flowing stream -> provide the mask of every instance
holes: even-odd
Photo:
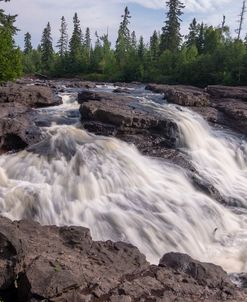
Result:
[[[142,156],[134,146],[113,138],[93,135],[80,128],[76,114],[78,107],[74,93],[63,95],[64,104],[59,107],[43,110],[43,115],[65,118],[66,122],[63,126],[55,121],[51,127],[45,129],[48,138],[34,148],[40,148],[41,153],[24,151],[0,156],[0,213],[13,220],[26,218],[36,220],[43,224],[70,225],[80,225],[90,228],[94,240],[102,240],[127,241],[138,247],[147,257],[150,262],[157,263],[163,254],[170,251],[184,252],[199,260],[213,262],[222,266],[229,272],[247,272],[247,145],[245,141],[226,132],[212,129],[199,115],[187,109],[161,102],[161,97],[140,90],[132,94],[143,101],[143,105],[170,117],[177,122],[180,133],[180,141],[179,148],[190,158],[191,162],[202,178],[215,187],[224,198],[225,203],[222,204],[196,189],[185,170],[164,160]]]

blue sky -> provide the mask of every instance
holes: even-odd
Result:
[[[74,12],[77,12],[81,21],[81,26],[84,31],[87,26],[90,27],[92,34],[97,30],[99,34],[105,33],[108,28],[111,41],[115,43],[119,22],[125,6],[128,5],[130,11],[132,16],[130,28],[136,31],[137,35],[143,35],[147,42],[154,29],[158,30],[162,27],[165,17],[166,9],[165,0],[128,0],[126,1],[120,0],[26,0],[12,0],[9,2],[0,4],[7,12],[18,14],[17,25],[21,30],[16,37],[16,43],[22,46],[24,33],[28,31],[31,33],[33,42],[35,46],[39,43],[42,31],[49,20],[52,27],[52,33],[55,44],[59,36],[60,17],[64,15],[69,26],[69,34],[72,30],[72,20]],[[221,23],[223,13],[226,17],[226,23],[231,27],[233,35],[237,25],[238,16],[243,2],[242,0],[184,0],[183,2],[186,6],[183,17],[182,29],[182,33],[186,34],[189,24],[194,16],[200,21],[203,21],[208,24],[217,25]],[[247,19],[243,29],[243,38],[247,32]]]

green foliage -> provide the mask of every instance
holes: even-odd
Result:
[[[15,14],[14,16],[6,15],[2,9],[0,9],[0,39],[1,43],[0,44],[0,82],[12,80],[20,76],[22,72],[21,57],[21,53],[20,49],[15,46],[14,40],[14,36],[17,31],[17,29],[14,25],[17,16]]]
[[[178,0],[170,0],[166,2],[168,9],[167,16],[167,20],[165,21],[165,25],[162,29],[161,42],[160,48],[162,53],[165,50],[177,51],[179,48],[182,38],[182,37],[180,33],[180,24],[181,20],[180,17],[183,13],[182,10],[184,6],[182,2]]]
[[[49,74],[53,67],[53,58],[54,52],[52,42],[51,29],[49,21],[46,27],[43,31],[41,42],[41,54],[42,72]]]
[[[27,32],[24,37],[24,54],[28,54],[31,53],[32,49],[31,36],[32,35],[28,32]]]
[[[26,74],[31,74],[37,72],[44,72],[57,77],[78,75],[90,80],[107,81],[136,81],[153,82],[173,84],[177,83],[194,85],[203,87],[209,84],[246,85],[247,79],[247,41],[235,40],[230,37],[229,30],[224,21],[220,27],[215,27],[200,23],[194,18],[190,24],[188,34],[184,39],[184,44],[181,40],[180,27],[183,4],[178,0],[171,0],[166,2],[168,7],[167,19],[161,33],[154,31],[147,45],[142,36],[138,39],[135,32],[130,33],[129,27],[131,17],[127,6],[125,9],[119,27],[116,48],[112,49],[108,34],[99,35],[95,33],[95,44],[92,45],[90,29],[87,27],[83,36],[77,12],[73,19],[74,29],[68,45],[67,25],[63,16],[61,20],[60,38],[57,44],[58,52],[53,53],[51,31],[49,22],[43,33],[41,45],[37,50],[32,49],[31,36],[25,34],[25,47],[22,57],[23,69]],[[14,47],[13,36],[17,29],[13,25],[15,16],[7,20],[4,16],[3,11],[0,11],[0,24],[5,23],[5,30],[0,26],[0,38],[2,34],[0,49],[0,80],[17,77],[16,67],[20,69],[20,50]],[[13,24],[9,28],[7,24]]]
[[[61,20],[60,37],[60,38],[57,44],[58,51],[60,56],[63,57],[67,54],[68,48],[68,41],[67,24],[64,16],[62,16]]]

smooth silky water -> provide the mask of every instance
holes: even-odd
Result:
[[[172,251],[184,252],[199,260],[213,262],[222,266],[229,272],[238,272],[247,271],[247,216],[245,209],[247,209],[247,147],[246,142],[224,132],[213,130],[199,115],[178,106],[166,104],[156,100],[157,95],[142,91],[138,97],[146,107],[165,115],[177,122],[180,133],[179,147],[190,159],[192,164],[201,176],[216,188],[224,198],[225,204],[221,204],[195,188],[185,170],[164,160],[151,158],[141,155],[135,147],[117,139],[92,135],[76,125],[53,125],[46,129],[46,140],[26,151],[0,156],[0,214],[12,219],[33,219],[43,224],[70,225],[80,225],[90,228],[94,240],[102,240],[127,241],[138,247],[151,263],[157,263],[164,253]],[[56,109],[59,115],[66,114],[67,110],[78,108],[74,95],[63,94],[64,104]],[[47,108],[43,114],[49,114]],[[243,209],[238,213],[235,209]]]

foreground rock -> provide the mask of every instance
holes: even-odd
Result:
[[[51,301],[55,302],[88,301],[170,301],[247,301],[247,292],[239,289],[231,283],[227,275],[221,268],[211,264],[200,263],[186,255],[174,253],[165,255],[161,260],[159,266],[149,265],[144,256],[134,247],[126,243],[102,242],[92,241],[89,230],[81,227],[69,227],[41,226],[37,223],[28,221],[13,222],[0,216],[0,297],[6,302]]]
[[[124,139],[128,141],[127,137],[138,135],[147,146],[150,141],[152,145],[156,143],[161,146],[175,147],[178,139],[178,128],[176,123],[170,118],[159,114],[146,107],[142,106],[138,100],[130,97],[108,93],[102,93],[86,91],[82,91],[78,96],[79,103],[81,103],[80,111],[81,115],[81,121],[86,129],[97,134],[112,135]]]

